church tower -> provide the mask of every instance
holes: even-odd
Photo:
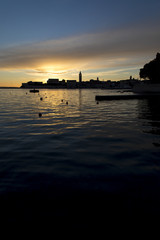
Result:
[[[81,84],[82,80],[82,74],[80,70],[79,77],[79,81]]]

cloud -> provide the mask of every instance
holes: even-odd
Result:
[[[48,73],[52,70],[53,71],[61,72],[80,67],[91,69],[94,68],[100,69],[101,68],[113,67],[136,66],[139,57],[150,55],[155,56],[156,52],[160,50],[160,33],[157,26],[148,29],[147,27],[141,26],[131,28],[115,30],[69,37],[63,39],[46,41],[18,46],[8,48],[0,50],[0,70],[12,70],[16,69],[31,70],[41,73]]]

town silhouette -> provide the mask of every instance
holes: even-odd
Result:
[[[136,85],[140,83],[148,84],[149,83],[153,84],[158,83],[160,83],[160,53],[156,53],[156,58],[148,63],[145,64],[144,67],[140,69],[139,73],[140,79],[136,79],[131,76],[127,79],[124,80],[114,81],[109,80],[105,81],[99,80],[99,76],[95,79],[91,79],[88,81],[83,81],[82,74],[81,70],[79,73],[79,81],[75,80],[68,80],[62,79],[64,80],[60,80],[57,78],[49,78],[46,83],[41,82],[37,81],[30,81],[26,83],[22,83],[21,88],[47,88],[53,89],[60,88],[65,89],[63,88],[72,89],[79,89],[85,88],[90,89],[94,88],[107,89],[131,89]]]

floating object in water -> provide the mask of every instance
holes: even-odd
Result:
[[[68,101],[66,103],[68,106]]]
[[[35,93],[40,91],[37,89],[33,89],[29,91],[32,93]]]
[[[43,99],[41,96],[40,100],[42,101]]]
[[[42,117],[42,113],[39,113],[39,117]]]
[[[60,101],[63,102],[63,99]]]

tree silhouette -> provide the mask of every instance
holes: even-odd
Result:
[[[156,56],[156,58],[148,63],[144,65],[144,67],[140,69],[140,74],[139,72],[140,78],[147,79],[151,81],[151,83],[160,83],[160,53],[157,53]]]

